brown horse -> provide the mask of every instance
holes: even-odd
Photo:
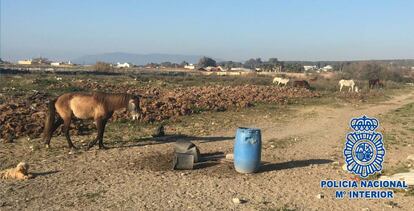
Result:
[[[370,79],[369,82],[369,88],[371,89],[375,88],[376,85],[378,88],[382,88],[383,87],[383,83],[379,80],[381,79]]]
[[[295,87],[309,89],[311,88],[309,84],[306,80],[295,80],[293,83],[293,87]]]
[[[317,76],[310,78],[309,81],[314,82],[318,80],[318,76]]]
[[[71,120],[74,116],[80,119],[94,119],[98,132],[96,139],[95,139],[89,143],[87,149],[89,149],[99,141],[99,148],[104,150],[103,139],[104,131],[106,123],[111,117],[115,111],[120,109],[125,108],[131,113],[133,119],[137,119],[141,110],[140,107],[140,96],[135,96],[127,94],[88,93],[67,93],[60,96],[56,99],[50,102],[48,116],[45,123],[43,138],[47,148],[49,147],[51,138],[55,130],[63,123],[63,129],[69,148],[73,148],[76,149],[71,140],[69,134]],[[58,114],[59,118],[55,121],[56,112]]]

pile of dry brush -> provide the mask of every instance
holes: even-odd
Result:
[[[206,111],[224,111],[230,109],[239,109],[252,106],[256,103],[272,103],[281,104],[286,103],[289,99],[318,97],[320,94],[305,89],[289,88],[283,88],[272,86],[244,85],[245,86],[214,86],[192,87],[177,88],[170,90],[162,88],[141,88],[131,89],[131,87],[86,82],[74,85],[86,90],[97,90],[116,93],[123,93],[140,94],[148,97],[141,101],[142,113],[140,121],[147,122],[160,121],[174,117],[185,115],[189,115]],[[28,136],[32,138],[40,137],[47,112],[47,102],[55,97],[48,94],[35,91],[30,94],[21,96],[10,97],[0,104],[0,124],[1,138],[10,141],[16,138]],[[79,120],[75,120],[71,126],[78,130],[71,130],[75,133],[84,133],[94,127],[92,123]],[[124,111],[115,112],[113,119],[127,118],[127,113]]]

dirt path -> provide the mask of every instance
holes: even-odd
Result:
[[[272,154],[279,154],[284,156],[276,156],[278,162],[284,162],[292,165],[287,168],[293,167],[296,164],[300,165],[302,161],[308,164],[311,168],[295,168],[291,175],[301,175],[280,187],[286,195],[295,195],[298,187],[307,188],[314,190],[308,192],[300,191],[303,193],[297,198],[292,200],[297,204],[303,203],[304,206],[299,209],[313,207],[318,209],[331,210],[335,209],[342,210],[357,210],[364,206],[372,209],[370,210],[384,209],[388,208],[380,201],[365,201],[361,200],[355,201],[338,201],[332,198],[333,191],[328,191],[319,189],[328,199],[316,199],[315,196],[318,192],[319,181],[322,179],[349,179],[349,175],[345,176],[343,172],[338,171],[343,163],[343,154],[342,156],[344,138],[345,134],[350,131],[349,122],[351,118],[364,115],[376,117],[381,121],[381,115],[393,110],[401,107],[406,104],[414,102],[414,93],[412,92],[397,96],[385,102],[373,105],[364,105],[360,107],[356,107],[350,104],[343,107],[335,108],[331,106],[313,106],[298,110],[294,118],[290,119],[288,124],[269,124],[268,122],[261,125],[252,125],[250,126],[262,128],[264,143],[272,142],[277,145],[278,141],[285,139],[294,140],[295,144],[289,145],[288,149],[284,149]],[[413,146],[403,152],[399,151],[388,151],[388,155],[385,163],[397,163],[407,157],[407,152],[414,152]],[[401,204],[405,204],[400,208],[410,210],[414,207],[414,200],[405,198],[400,195],[394,200]],[[338,161],[341,165],[336,168],[332,168],[328,165],[312,167],[313,164],[323,163],[324,160]]]
[[[359,210],[366,207],[372,210],[389,208],[384,204],[385,200],[371,201],[359,200],[355,201],[339,200],[334,199],[332,190],[323,190],[318,186],[321,179],[348,179],[352,176],[342,171],[340,166],[344,163],[342,153],[345,134],[350,131],[349,122],[352,117],[366,115],[379,118],[381,123],[381,115],[398,108],[406,104],[414,102],[414,93],[410,92],[395,97],[385,102],[373,105],[356,106],[349,104],[342,107],[320,106],[305,107],[296,111],[295,117],[289,120],[288,124],[284,123],[268,123],[248,125],[262,129],[264,148],[264,159],[270,162],[269,170],[284,170],[279,172],[266,172],[266,178],[276,182],[265,188],[269,190],[269,194],[278,195],[284,203],[298,205],[299,209],[346,210]],[[403,210],[410,210],[414,205],[414,200],[398,194],[395,200]],[[385,163],[396,163],[406,158],[408,154],[390,150]],[[286,139],[294,143],[278,150],[278,143]],[[317,193],[321,193],[328,198],[322,199],[316,198]],[[331,164],[324,164],[332,161],[340,162],[338,167]],[[404,152],[414,152],[412,147]],[[222,134],[226,136],[231,136],[232,132]],[[268,145],[273,145],[277,149],[274,149]],[[276,194],[271,192],[276,190]]]
[[[261,124],[253,124],[246,120],[242,125],[262,128],[263,144],[262,158],[266,162],[260,173],[249,175],[236,174],[229,163],[210,163],[192,171],[170,171],[171,151],[171,143],[147,142],[140,143],[132,147],[117,147],[104,151],[93,150],[87,152],[67,153],[62,138],[55,151],[42,149],[31,151],[28,145],[18,143],[1,150],[10,159],[24,159],[32,164],[32,169],[40,173],[37,178],[22,182],[0,182],[0,210],[26,209],[31,210],[45,209],[74,210],[94,210],[98,209],[115,210],[241,210],[293,209],[306,210],[360,210],[365,207],[374,210],[388,210],[387,200],[335,200],[333,190],[321,189],[319,185],[321,179],[349,179],[351,175],[343,171],[340,166],[334,164],[335,161],[343,163],[342,151],[345,133],[350,130],[348,124],[351,117],[360,116],[364,114],[381,118],[380,115],[414,101],[414,92],[409,92],[379,104],[356,107],[350,104],[342,107],[322,106],[307,106],[297,109],[291,119],[281,122],[268,122],[264,116]],[[206,137],[194,141],[203,153],[227,153],[232,151],[232,139],[235,130],[218,132],[215,137]],[[393,200],[403,210],[410,210],[414,205],[413,197],[398,193]],[[405,156],[405,154],[391,150],[386,158],[386,165]],[[236,205],[231,201],[235,196],[247,202]],[[321,200],[315,196],[320,193],[326,196]],[[409,150],[414,151],[413,146]]]
[[[343,143],[343,139],[347,131],[350,131],[349,122],[351,118],[364,115],[378,117],[381,123],[381,118],[379,115],[384,114],[390,111],[398,108],[406,104],[414,102],[414,92],[410,92],[405,94],[397,96],[385,102],[377,104],[372,104],[355,107],[355,105],[349,104],[343,107],[335,108],[331,106],[323,106],[309,107],[299,110],[297,114],[298,118],[295,118],[289,121],[289,124],[283,125],[278,124],[274,125],[260,125],[264,135],[264,140],[272,139],[276,138],[281,139],[289,137],[306,137],[306,141],[300,143],[299,148],[308,149],[306,150],[291,150],[303,157],[315,156],[319,157],[324,155],[322,153],[329,151],[333,148],[337,148],[342,152]],[[300,116],[312,116],[309,118],[303,118]]]

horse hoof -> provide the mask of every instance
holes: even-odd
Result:
[[[49,144],[45,144],[45,148],[48,149],[50,148],[50,145]]]
[[[109,148],[105,147],[107,146],[101,145],[99,147],[100,150],[107,150]]]
[[[86,146],[86,150],[90,150],[95,144],[89,144]]]
[[[69,146],[70,150],[78,150],[78,148],[74,146],[70,146],[70,148]]]

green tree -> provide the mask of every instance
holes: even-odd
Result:
[[[267,63],[271,64],[278,65],[280,64],[279,60],[276,58],[269,58]]]
[[[239,62],[229,61],[224,61],[220,62],[217,64],[223,67],[228,69],[231,68],[242,67],[243,65],[243,64]]]
[[[180,64],[181,67],[183,67],[189,64],[188,62],[184,61],[183,60]]]
[[[254,59],[252,58],[246,61],[245,62],[243,66],[246,68],[255,69],[255,68],[260,66],[260,64],[261,66],[263,62],[262,62],[261,58],[258,58]]]
[[[379,79],[383,70],[383,69],[380,65],[376,64],[373,64],[369,63],[364,65],[363,68],[362,78],[367,80],[374,79]]]
[[[98,60],[94,66],[94,70],[98,72],[108,72],[112,71],[112,66],[108,63],[103,62],[99,61]]]
[[[173,67],[173,64],[170,62],[163,62],[159,64],[162,66],[167,67]]]
[[[216,61],[214,59],[207,57],[204,57],[200,58],[200,59],[198,63],[198,67],[204,68],[205,67],[212,66],[216,66]]]

